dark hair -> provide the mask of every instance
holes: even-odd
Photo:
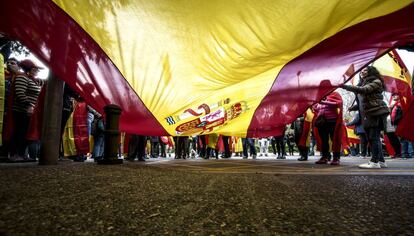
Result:
[[[376,67],[372,66],[368,66],[366,67],[367,69],[367,73],[368,75],[366,76],[373,76],[379,79],[380,79],[381,83],[382,83],[384,91],[386,88],[386,86],[384,80],[382,76]]]
[[[19,62],[15,57],[11,57],[7,59],[6,62],[10,61],[14,61],[18,63]]]

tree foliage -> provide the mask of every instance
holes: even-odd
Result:
[[[30,52],[29,49],[22,44],[18,41],[12,40],[5,38],[0,38],[0,52],[6,60],[9,58],[12,53],[19,55],[23,55],[28,56]]]

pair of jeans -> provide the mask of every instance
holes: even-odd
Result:
[[[99,158],[103,156],[104,150],[104,135],[99,135],[95,137],[94,138],[94,146],[92,156],[94,158]]]
[[[414,158],[414,151],[413,142],[407,141],[409,140],[401,139],[402,149],[402,157],[405,158]]]
[[[87,118],[88,131],[88,135],[91,135],[92,128],[92,124],[94,120],[94,116],[93,113],[92,113],[88,111]]]
[[[250,154],[254,156],[258,155],[257,154],[256,149],[254,143],[254,139],[250,138],[242,138],[243,151],[243,155],[244,157],[248,157],[248,148],[250,148]]]
[[[39,140],[35,141],[29,141],[28,144],[28,153],[30,158],[35,160],[40,158],[40,155],[41,141],[37,141]]]
[[[224,136],[223,134],[222,138],[224,147],[224,157],[226,158],[230,158],[232,154],[230,150],[229,140],[229,136]]]
[[[381,128],[379,127],[373,127],[366,129],[366,131],[370,145],[371,145],[371,151],[372,153],[371,162],[375,162],[376,163],[379,161],[383,162],[385,161],[384,159],[382,145],[380,138]]]
[[[361,156],[365,156],[364,157],[368,155],[369,157],[370,153],[368,149],[368,141],[367,134],[365,133],[360,133],[362,134],[358,134],[359,138],[360,138],[360,142]]]

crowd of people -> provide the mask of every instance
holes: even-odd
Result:
[[[173,157],[177,159],[196,158],[229,158],[236,156],[247,158],[267,157],[272,153],[279,160],[299,153],[298,161],[307,161],[309,156],[315,155],[315,149],[320,151],[320,158],[314,163],[321,164],[339,165],[341,156],[350,155],[365,157],[370,156],[370,161],[359,168],[387,168],[384,157],[383,139],[391,144],[393,158],[414,158],[413,143],[397,136],[395,130],[404,114],[401,104],[401,96],[397,93],[393,94],[392,101],[389,105],[384,100],[385,83],[376,67],[368,66],[361,71],[359,85],[340,85],[342,89],[355,93],[355,105],[346,109],[355,112],[352,120],[345,122],[343,118],[343,102],[340,94],[336,90],[330,93],[318,103],[310,107],[289,125],[287,125],[281,134],[272,137],[252,138],[233,137],[215,134],[173,137],[144,136],[136,134],[123,134],[120,142],[119,155],[129,161],[144,161],[148,158],[162,158]],[[36,161],[39,157],[40,144],[39,117],[43,111],[45,80],[37,79],[37,73],[43,68],[27,58],[21,61],[10,57],[5,64],[5,85],[2,142],[0,156],[9,162]],[[88,157],[97,160],[103,158],[105,125],[103,116],[83,101],[81,97],[65,85],[63,98],[61,134],[61,158],[67,157],[77,161],[85,161]],[[360,141],[348,141],[345,127],[354,127],[354,132]]]

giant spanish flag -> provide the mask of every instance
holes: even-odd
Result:
[[[129,133],[152,135],[183,135],[217,133],[230,136],[261,136],[280,135],[285,126],[341,83],[389,49],[414,41],[414,25],[411,20],[414,10],[413,0],[321,0],[317,1],[263,0],[131,0],[108,1],[94,0],[33,0],[29,3],[24,0],[0,1],[0,33],[19,40],[24,44],[97,110],[102,113],[104,105],[113,104],[119,105],[123,110],[120,120],[120,129]]]

